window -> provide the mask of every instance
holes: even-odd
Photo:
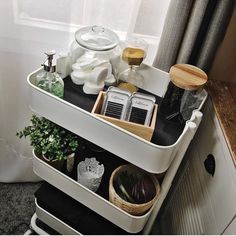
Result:
[[[149,43],[150,47],[149,53],[152,61],[156,51],[162,30],[166,13],[171,0],[118,0],[44,0],[36,1],[34,0],[13,0],[14,14],[15,23],[25,25],[61,31],[73,32],[86,25],[102,25],[115,31],[123,41],[127,35],[136,35],[145,39]]]

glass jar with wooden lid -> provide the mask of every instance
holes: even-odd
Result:
[[[205,72],[199,68],[195,66],[187,64],[177,64],[172,66],[169,73],[170,77],[170,81],[166,92],[160,105],[158,114],[167,120],[172,121],[176,121],[181,122],[189,120],[191,117],[193,110],[198,108],[203,98],[202,90],[208,79],[208,78]]]

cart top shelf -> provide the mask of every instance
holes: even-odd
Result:
[[[184,126],[180,124],[168,123],[158,118],[153,136],[151,142],[145,140],[90,113],[98,95],[88,95],[83,93],[82,86],[76,85],[72,82],[69,76],[64,79],[65,87],[64,99],[57,98],[53,95],[46,92],[35,86],[35,77],[41,70],[37,70],[28,76],[28,80],[31,90],[31,109],[35,112],[75,133],[84,138],[134,164],[147,171],[154,173],[160,173],[166,171],[175,155],[176,151],[180,147],[185,136],[190,131],[190,127],[187,122]],[[145,81],[143,90],[156,96],[157,103],[159,103],[165,91],[169,81],[169,74],[147,65],[142,65],[139,72],[143,74]],[[192,119],[198,126],[197,116],[192,115]],[[207,96],[207,92],[205,98],[200,106],[198,110],[201,108]]]
[[[93,108],[97,98],[97,95],[89,95],[84,93],[83,90],[83,85],[77,85],[73,83],[70,77],[71,76],[69,76],[64,79],[65,88],[64,95],[64,100],[86,111],[91,112]],[[174,144],[179,137],[183,131],[184,127],[184,125],[180,123],[176,124],[178,123],[167,122],[159,118],[155,128],[151,142],[154,144],[160,145],[167,146]],[[160,104],[162,98],[160,96],[154,95],[156,98],[157,104]],[[141,92],[146,93],[150,93],[144,90],[139,90]]]

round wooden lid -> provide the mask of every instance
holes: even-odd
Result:
[[[186,64],[175,64],[175,65],[171,67],[170,72],[169,71],[171,81],[178,87],[179,87],[186,90],[195,90],[201,87],[207,82],[208,78],[207,74],[204,71],[197,67],[192,65]]]

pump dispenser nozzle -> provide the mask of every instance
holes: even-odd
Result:
[[[45,51],[45,56],[46,54],[47,58],[43,64],[41,65],[43,66],[45,71],[53,73],[56,71],[56,65],[51,64],[53,63],[53,56],[57,53],[53,50],[50,51],[46,52]],[[47,62],[48,60],[48,64],[44,64]]]

